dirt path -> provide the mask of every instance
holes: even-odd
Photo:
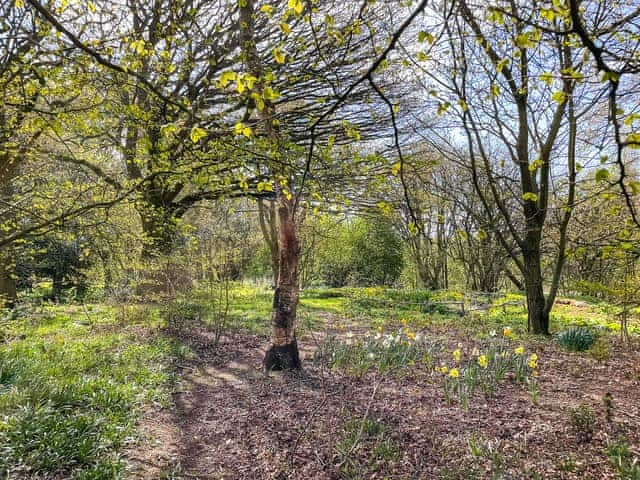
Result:
[[[357,380],[326,371],[307,357],[303,376],[263,375],[260,366],[266,339],[244,333],[232,336],[215,352],[205,348],[205,342],[195,337],[188,339],[198,353],[198,359],[182,366],[172,408],[147,413],[140,424],[143,439],[130,456],[134,478],[262,479],[415,478],[511,478],[606,479],[615,477],[604,451],[608,442],[623,434],[636,454],[640,448],[640,356],[623,352],[614,360],[602,362],[558,351],[553,344],[539,343],[537,350],[541,358],[540,398],[538,406],[533,406],[526,391],[507,381],[494,400],[487,401],[477,394],[466,413],[458,405],[446,406],[441,387],[430,371],[416,367],[405,377],[374,378],[373,374]],[[582,402],[590,405],[597,417],[593,440],[582,442],[568,424],[569,409]],[[607,423],[602,400],[606,392],[613,396],[614,422]],[[361,427],[363,419],[385,427],[377,432]],[[470,441],[477,447],[475,456],[471,454]],[[311,349],[307,348],[305,356],[310,357]]]

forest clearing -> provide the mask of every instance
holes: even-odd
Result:
[[[0,0],[0,480],[254,479],[383,480],[547,479],[640,480],[640,4],[635,0],[17,0]]]
[[[27,323],[18,318],[4,324],[2,385],[6,393],[0,405],[6,416],[0,439],[5,457],[1,466],[13,472],[11,478],[39,478],[49,472],[73,472],[73,478],[116,478],[125,473],[131,478],[622,478],[636,478],[640,438],[640,353],[620,343],[619,328],[607,303],[569,300],[558,307],[553,322],[563,331],[576,326],[597,328],[595,343],[583,352],[571,351],[575,344],[538,338],[526,333],[526,313],[521,299],[494,298],[490,309],[465,318],[437,303],[461,296],[452,292],[403,292],[379,288],[308,290],[301,297],[299,342],[304,369],[300,374],[265,373],[262,364],[269,328],[255,319],[269,313],[272,291],[244,285],[233,288],[224,336],[216,343],[210,303],[183,302],[167,305],[130,305],[123,309],[102,305],[35,307]],[[441,312],[424,313],[425,305],[436,305]],[[630,326],[637,336],[640,321]]]

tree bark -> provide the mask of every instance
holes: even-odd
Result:
[[[538,241],[536,244],[531,246],[523,251],[523,259],[524,269],[523,273],[528,311],[528,328],[532,333],[549,335],[549,313],[546,309],[546,303],[543,288],[543,283],[541,265],[541,254]]]
[[[259,222],[264,239],[269,249],[273,283],[274,287],[278,284],[279,266],[278,231],[276,205],[274,201],[269,201],[267,206],[262,199],[258,199]]]
[[[299,370],[301,366],[295,333],[299,287],[298,268],[300,249],[295,218],[295,196],[291,186],[289,170],[287,166],[287,151],[284,137],[273,120],[277,114],[275,106],[266,98],[263,109],[258,109],[258,118],[266,136],[274,146],[275,161],[270,162],[269,169],[274,175],[276,196],[278,207],[278,262],[278,277],[274,294],[271,321],[271,345],[264,358],[264,366],[266,370]],[[240,40],[245,64],[249,73],[258,79],[254,87],[254,92],[264,98],[264,69],[257,51],[257,39],[255,35],[255,23],[254,0],[240,1],[239,18]]]
[[[17,300],[17,291],[15,277],[15,266],[12,260],[5,254],[0,254],[0,307],[7,308],[13,308]]]
[[[302,368],[298,352],[295,330],[299,292],[298,264],[300,253],[300,247],[297,235],[297,227],[293,215],[293,203],[279,191],[278,200],[279,233],[278,252],[279,267],[278,278],[274,295],[271,322],[271,346],[265,355],[264,364],[266,370],[296,370]]]

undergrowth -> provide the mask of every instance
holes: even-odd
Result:
[[[150,330],[138,324],[122,325],[114,310],[106,308],[82,314],[78,311],[61,311],[61,307],[47,307],[24,318],[3,318],[4,343],[0,343],[0,478],[26,477],[31,478],[50,477],[80,479],[112,479],[121,477],[125,466],[121,456],[124,448],[135,441],[135,420],[142,407],[150,403],[164,404],[168,402],[167,384],[171,376],[170,359],[184,354],[186,349],[159,334],[159,330]]]

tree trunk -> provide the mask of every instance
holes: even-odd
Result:
[[[264,239],[269,249],[270,257],[270,261],[272,272],[273,284],[275,287],[278,283],[279,265],[278,231],[276,205],[274,201],[268,201],[268,205],[260,198],[258,202],[259,222]]]
[[[139,213],[142,220],[142,228],[145,242],[142,252],[142,259],[147,260],[159,256],[165,256],[170,254],[174,247],[176,239],[175,218],[173,213],[154,206],[149,205],[139,208]]]
[[[265,98],[263,108],[258,110],[258,116],[267,138],[274,145],[277,158],[268,166],[275,179],[275,188],[278,207],[278,277],[274,294],[271,322],[271,345],[265,355],[264,366],[266,370],[296,370],[301,368],[295,333],[299,287],[298,266],[300,255],[300,247],[297,235],[297,227],[294,216],[296,204],[296,198],[292,190],[290,171],[287,167],[287,151],[283,136],[273,120],[277,114],[276,109],[270,100]],[[254,0],[243,0],[240,4],[239,13],[240,41],[245,63],[249,72],[258,79],[254,87],[254,92],[264,98],[264,69],[256,45]]]
[[[0,308],[14,308],[17,298],[17,292],[16,283],[14,275],[15,274],[13,262],[5,255],[0,255]]]
[[[299,287],[298,270],[298,265],[300,254],[300,247],[297,235],[297,228],[293,215],[293,202],[285,197],[280,190],[278,196],[279,240],[278,244],[279,264],[278,281],[275,289],[271,322],[272,329],[271,338],[272,345],[266,353],[264,360],[265,370],[296,370],[301,368],[295,333]]]
[[[546,306],[544,293],[541,268],[541,256],[538,244],[536,246],[523,251],[524,270],[523,274],[524,280],[528,311],[528,328],[532,333],[549,335],[549,314],[544,307]]]

